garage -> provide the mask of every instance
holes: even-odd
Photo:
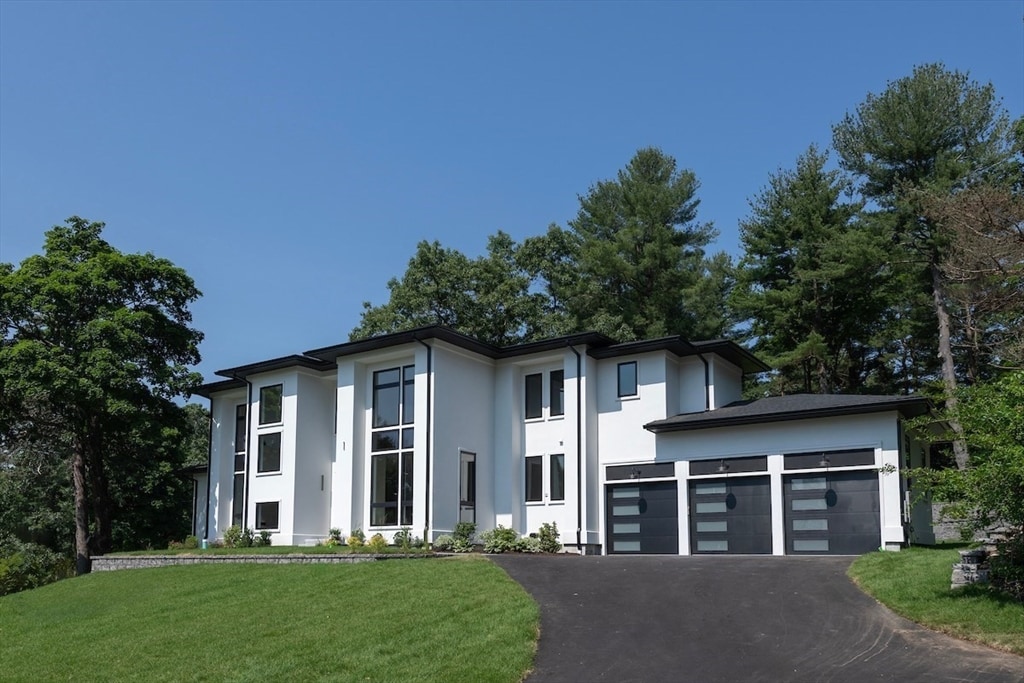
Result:
[[[880,547],[879,476],[874,470],[847,472],[817,472],[784,476],[786,554],[817,554],[854,555],[876,550]]]
[[[608,485],[606,491],[606,518],[608,534],[608,552],[615,554],[678,554],[678,486],[676,481],[665,481],[651,482],[634,481],[627,483]]]
[[[689,501],[690,551],[695,554],[715,553],[724,554],[770,554],[772,549],[771,504],[771,489],[769,476],[750,477],[724,477],[696,480],[691,480],[689,484]]]

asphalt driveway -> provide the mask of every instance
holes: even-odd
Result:
[[[1024,659],[973,645],[924,629],[896,615],[859,591],[844,574],[853,558],[682,556],[605,557],[500,555],[492,559],[537,600],[541,610],[541,635],[531,683],[579,681],[672,681],[840,681],[854,683],[873,680],[926,681],[1024,681]]]

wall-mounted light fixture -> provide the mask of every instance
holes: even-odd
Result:
[[[720,464],[716,470],[720,473],[727,473],[731,467],[726,463],[725,463],[724,459],[720,459]]]
[[[641,470],[637,467],[633,467],[630,472],[630,479],[639,479],[641,475]]]

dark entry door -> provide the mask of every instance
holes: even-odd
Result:
[[[788,475],[784,477],[786,522],[786,554],[860,554],[877,549],[880,543],[879,486],[878,474],[873,470],[837,473],[817,472],[812,474]]]
[[[652,482],[632,481],[628,483],[609,485],[606,492],[606,517],[608,540],[609,553],[660,554],[678,554],[678,490],[676,481]]]
[[[725,477],[712,479],[692,480],[689,485],[690,531],[691,553],[768,554],[772,552],[771,508],[770,478],[766,476],[731,478]]]

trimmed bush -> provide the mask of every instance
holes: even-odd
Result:
[[[441,534],[433,541],[433,549],[440,552],[449,552],[453,550],[453,546],[454,540],[452,536],[445,534]]]
[[[506,528],[500,525],[494,529],[484,532],[480,536],[484,552],[497,554],[507,552],[516,552],[519,548],[519,538],[518,534],[514,529]]]
[[[381,533],[375,533],[368,542],[367,546],[371,552],[378,553],[384,553],[389,545],[384,537]]]
[[[476,524],[471,522],[459,522],[456,525],[453,535],[452,551],[457,552],[472,552],[474,545],[474,539],[476,531]]]
[[[359,528],[353,530],[347,541],[348,546],[354,549],[363,547],[366,542],[366,538],[364,532]]]

